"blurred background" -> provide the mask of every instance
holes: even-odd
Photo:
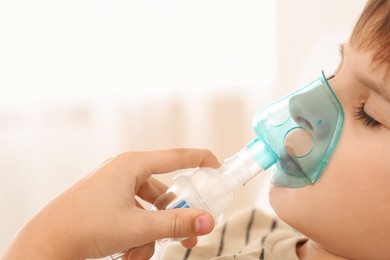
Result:
[[[15,233],[27,220],[54,197],[95,168],[106,159],[128,150],[164,149],[178,147],[195,147],[211,149],[221,161],[237,152],[255,137],[251,127],[252,117],[258,109],[277,98],[317,78],[322,70],[331,75],[339,62],[338,45],[346,40],[365,2],[361,0],[295,0],[262,1],[258,0],[200,0],[194,1],[162,0],[132,1],[82,0],[55,1],[51,0],[5,0],[0,3],[0,256]],[[246,207],[257,206],[272,214],[267,201],[267,175],[257,177],[243,189],[237,192],[227,215]],[[161,178],[168,185],[173,174]]]

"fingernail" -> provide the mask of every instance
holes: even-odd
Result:
[[[195,219],[195,232],[200,235],[209,233],[212,230],[213,226],[213,221],[210,216],[206,215],[201,215]]]

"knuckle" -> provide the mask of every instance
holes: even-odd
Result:
[[[174,214],[173,223],[173,231],[172,229],[173,235],[174,237],[178,237],[183,236],[184,229],[183,220],[178,216],[180,215]]]

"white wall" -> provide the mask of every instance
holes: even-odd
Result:
[[[278,0],[277,8],[278,24],[277,36],[278,42],[278,46],[277,50],[278,54],[277,84],[280,88],[281,93],[287,93],[298,86],[301,86],[320,76],[322,69],[329,76],[335,71],[340,60],[339,51],[339,45],[347,40],[358,17],[365,4],[366,0],[317,0],[313,1],[307,0],[297,0],[293,1],[285,0]]]
[[[33,214],[53,197],[97,166],[103,160],[125,150],[142,150],[183,146],[211,148],[221,160],[233,154],[253,138],[251,119],[256,110],[276,97],[294,89],[318,76],[321,69],[332,69],[338,61],[338,44],[346,38],[363,4],[364,0],[324,1],[297,0],[259,1],[206,0],[194,1],[61,1],[16,0],[0,1],[0,254],[18,228]],[[259,186],[266,177],[260,176],[241,192],[236,194],[230,213],[242,205],[247,206],[256,203],[268,210],[266,187]]]
[[[0,97],[1,104],[26,102],[35,99],[81,98],[129,96],[137,94],[150,94],[156,91],[171,94],[178,91],[205,91],[240,86],[256,86],[268,84],[274,74],[274,66],[265,66],[265,60],[270,61],[275,53],[274,6],[273,2],[248,0],[244,1],[205,1],[152,0],[144,1],[109,1],[99,0],[81,1],[17,0],[15,1],[1,1],[0,6],[1,58],[0,69],[1,73],[0,82],[4,91]]]

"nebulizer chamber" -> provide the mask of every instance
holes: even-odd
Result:
[[[315,183],[323,171],[337,143],[343,124],[343,110],[335,94],[332,90],[323,72],[320,77],[301,89],[285,97],[280,99],[258,111],[253,120],[253,126],[256,136],[246,147],[225,161],[219,169],[201,168],[194,171],[185,172],[174,177],[172,186],[161,196],[157,199],[152,208],[154,210],[164,210],[176,208],[199,208],[204,209],[211,213],[217,221],[221,218],[224,211],[231,201],[233,192],[238,188],[243,186],[261,171],[272,167],[270,181],[275,185],[291,188],[297,188]]]

